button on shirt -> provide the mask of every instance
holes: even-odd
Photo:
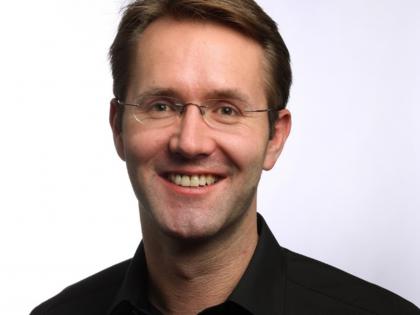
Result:
[[[231,294],[224,303],[210,307],[199,313],[201,315],[226,314],[263,315],[369,315],[403,315],[420,314],[420,310],[416,306],[400,297],[384,289],[355,277],[338,269],[280,247],[261,215],[257,216],[259,238],[257,246],[249,265],[241,279]],[[162,315],[159,311],[151,305],[148,299],[148,277],[143,245],[141,242],[133,258],[105,270],[67,288],[57,295],[34,309],[32,315]]]

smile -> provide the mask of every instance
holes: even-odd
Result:
[[[217,176],[211,175],[194,175],[174,174],[169,174],[168,179],[173,183],[179,186],[186,187],[200,187],[207,186],[215,184],[218,180]]]

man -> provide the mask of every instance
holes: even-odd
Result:
[[[256,192],[262,170],[270,170],[274,165],[290,132],[291,116],[286,107],[291,81],[291,74],[288,51],[273,21],[251,0],[147,0],[133,2],[126,9],[110,52],[115,98],[111,101],[110,120],[117,152],[126,165],[139,205],[143,239],[133,259],[123,262],[69,287],[55,297],[37,307],[31,314],[232,314],[420,314],[414,305],[391,293],[329,266],[289,251],[279,246],[261,216],[257,215]]]

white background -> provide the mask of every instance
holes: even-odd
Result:
[[[326,262],[393,291],[420,305],[420,116],[420,2],[416,0],[389,1],[385,0],[299,0],[266,1],[258,1],[276,20],[292,55],[294,80],[289,107],[293,115],[293,130],[282,157],[273,171],[264,174],[259,193],[259,209],[283,246]],[[110,71],[107,60],[107,51],[116,31],[122,0],[32,1],[2,1],[0,12],[1,161],[0,166],[0,314],[27,314],[34,306],[67,286],[93,273],[132,256],[141,237],[136,203],[124,166],[115,153],[108,124],[108,102],[112,96]]]

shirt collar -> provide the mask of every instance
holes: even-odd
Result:
[[[256,249],[250,263],[240,281],[228,299],[242,306],[253,314],[282,314],[286,281],[285,276],[285,259],[284,251],[277,242],[262,216],[258,213],[257,217],[259,238]]]
[[[259,238],[256,249],[250,262],[242,278],[229,297],[227,301],[232,302],[244,308],[253,314],[282,314],[285,288],[285,259],[284,250],[280,247],[265,221],[261,215],[257,213],[257,221]],[[147,290],[148,282],[147,269],[144,252],[143,243],[141,243],[129,265],[124,279],[110,314],[120,314],[119,310],[135,307],[136,310],[147,312],[150,308]]]
[[[141,242],[133,258],[130,263],[119,291],[109,312],[109,315],[126,314],[128,309],[134,308],[140,311],[147,312],[150,308],[148,297],[148,281],[146,260],[145,259],[143,242]]]

